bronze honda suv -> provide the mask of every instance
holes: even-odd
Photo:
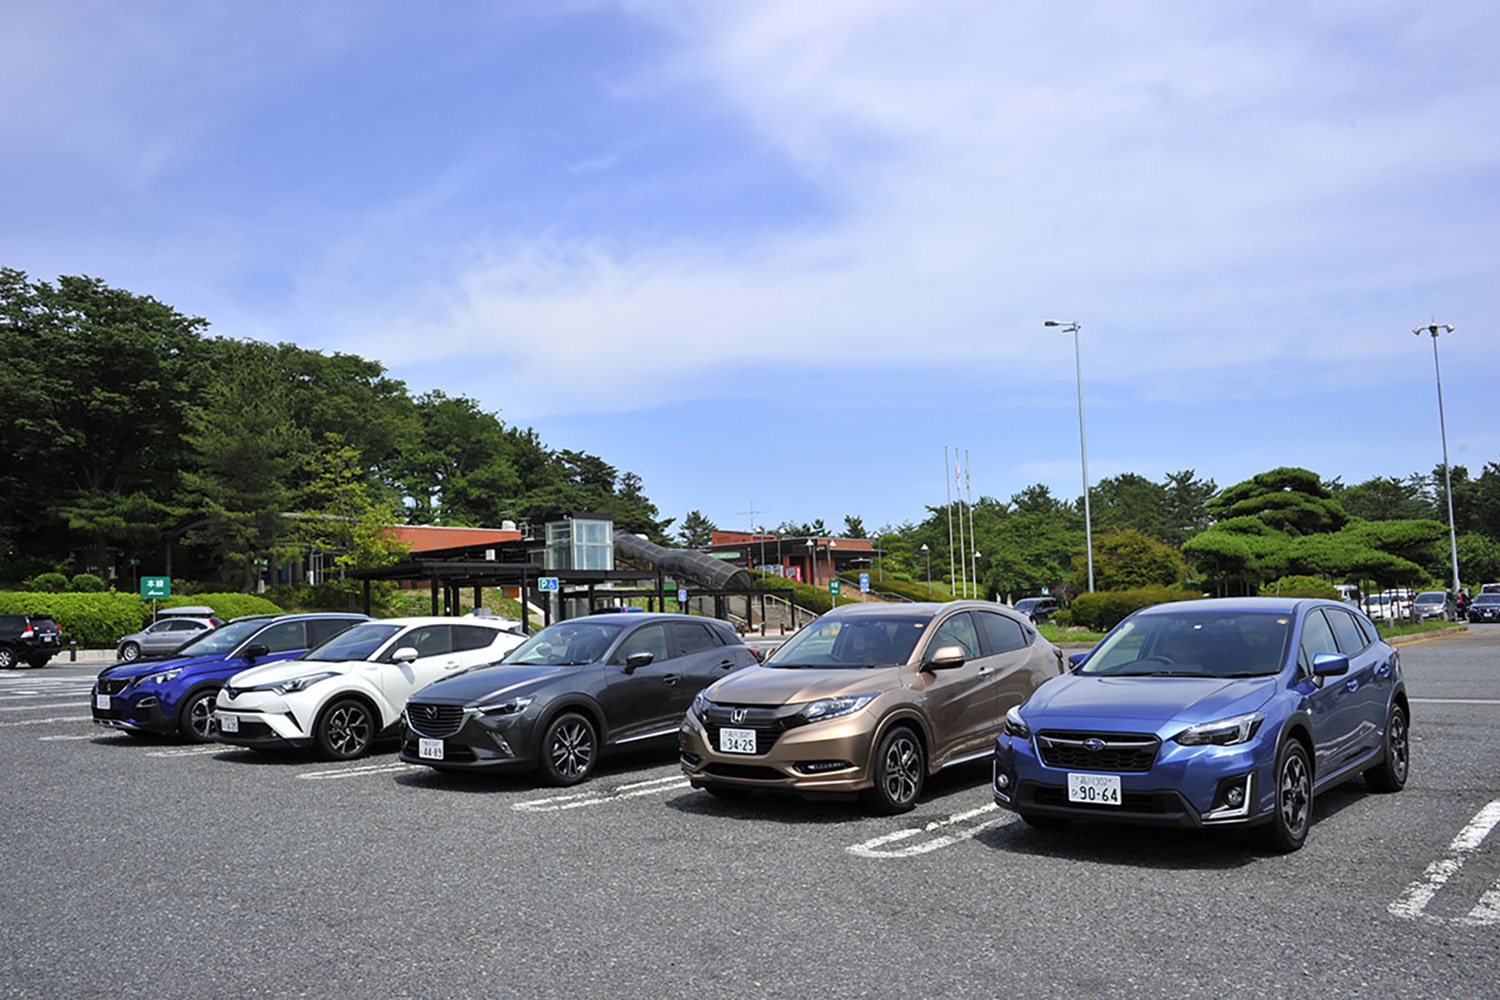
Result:
[[[945,767],[991,756],[1007,710],[1023,702],[1041,683],[1064,672],[1062,651],[1041,637],[1029,620],[1003,606],[974,601],[940,604],[852,605],[827,613],[794,635],[765,662],[724,677],[700,693],[683,722],[679,738],[682,767],[693,786],[723,797],[753,789],[789,791],[810,798],[850,798],[861,794],[876,812],[895,813],[912,809],[928,776]]]

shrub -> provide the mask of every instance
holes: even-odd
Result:
[[[79,573],[72,577],[68,589],[73,592],[88,593],[103,592],[107,590],[105,582],[99,576],[89,573]]]
[[[81,594],[34,592],[0,592],[0,613],[30,613],[52,615],[62,632],[64,643],[75,642],[86,648],[112,648],[120,636],[139,630],[149,613],[149,604],[136,595],[110,592]]]
[[[1131,613],[1156,604],[1202,598],[1203,593],[1158,585],[1125,590],[1085,593],[1074,598],[1070,608],[1072,623],[1099,631],[1108,631]]]
[[[31,592],[41,593],[61,593],[67,591],[69,584],[68,579],[64,574],[56,572],[40,573],[29,582]]]
[[[1259,595],[1306,598],[1324,598],[1337,600],[1340,595],[1333,585],[1316,577],[1296,575],[1283,577],[1276,581],[1259,587]]]
[[[161,607],[206,606],[212,608],[216,616],[227,620],[253,614],[279,613],[283,610],[275,603],[257,595],[232,592],[222,592],[177,596],[163,601]],[[143,601],[145,621],[149,619],[150,605]]]

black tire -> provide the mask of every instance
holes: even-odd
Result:
[[[335,701],[322,712],[314,728],[315,745],[320,756],[328,760],[349,760],[365,755],[376,735],[377,725],[368,706],[357,698],[343,698]]]
[[[139,658],[141,654],[140,646],[134,642],[127,642],[120,647],[119,654],[120,659],[127,662],[133,661]]]
[[[190,742],[203,743],[210,742],[216,727],[214,720],[214,707],[218,693],[218,688],[208,688],[195,691],[185,700],[178,714],[178,731],[182,738]]]
[[[1057,830],[1071,825],[1072,819],[1062,817],[1044,816],[1027,813],[1020,813],[1021,819],[1029,826],[1038,830]]]
[[[920,741],[912,730],[905,726],[895,726],[882,738],[875,753],[872,770],[874,786],[865,793],[865,801],[872,812],[884,815],[903,813],[912,809],[921,793],[926,775],[926,758]]]
[[[11,669],[16,667],[17,661],[15,652],[10,646],[0,645],[0,669]]]
[[[598,740],[594,727],[587,718],[577,713],[565,712],[551,721],[542,737],[537,771],[541,781],[551,786],[572,786],[587,780],[594,770],[598,754]]]
[[[1409,769],[1410,744],[1409,725],[1406,711],[1398,704],[1392,704],[1384,739],[1384,755],[1380,764],[1368,770],[1364,774],[1367,785],[1375,791],[1389,793],[1401,791],[1406,783]]]
[[[1313,803],[1313,783],[1311,766],[1303,744],[1295,740],[1287,740],[1278,751],[1274,775],[1274,798],[1271,823],[1267,827],[1267,838],[1270,845],[1281,853],[1295,852],[1303,846],[1310,826]]]
[[[32,669],[39,669],[45,667],[51,660],[51,655],[39,655],[29,658],[27,661]]]

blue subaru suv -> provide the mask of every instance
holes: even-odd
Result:
[[[1170,603],[1143,609],[1123,621],[1068,673],[1043,683],[1024,704],[1009,710],[994,762],[994,800],[1035,827],[1054,826],[1076,819],[1194,828],[1263,824],[1272,847],[1287,853],[1301,847],[1310,826],[1315,794],[1360,774],[1374,791],[1398,792],[1406,782],[1409,763],[1409,708],[1397,650],[1383,640],[1369,619],[1343,604],[1327,600],[1248,598]]]
[[[234,674],[251,667],[294,658],[354,624],[370,620],[368,616],[350,613],[264,614],[239,618],[194,638],[167,659],[120,661],[99,674],[92,693],[92,712],[95,723],[137,735],[177,733],[189,741],[204,742],[211,738],[215,700],[219,690]]]

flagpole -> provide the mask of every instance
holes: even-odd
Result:
[[[967,575],[967,561],[964,557],[963,553],[965,545],[964,536],[964,514],[962,485],[958,449],[954,447],[954,468],[955,474],[954,485],[958,506],[959,543],[957,552],[959,592],[962,597],[967,598],[968,594]]]
[[[965,487],[968,497],[970,526],[969,537],[969,553],[972,569],[971,575],[974,585],[974,598],[984,599],[979,587],[979,581],[977,567],[977,543],[974,528],[974,507],[972,499],[972,486],[969,450],[965,448]]]
[[[951,486],[948,482],[947,476],[948,446],[945,446],[944,468],[945,496],[945,508],[947,512],[948,524],[948,546],[950,554],[950,572],[949,577],[950,585],[956,574],[953,568],[953,555],[954,551],[953,543],[952,506]]]

